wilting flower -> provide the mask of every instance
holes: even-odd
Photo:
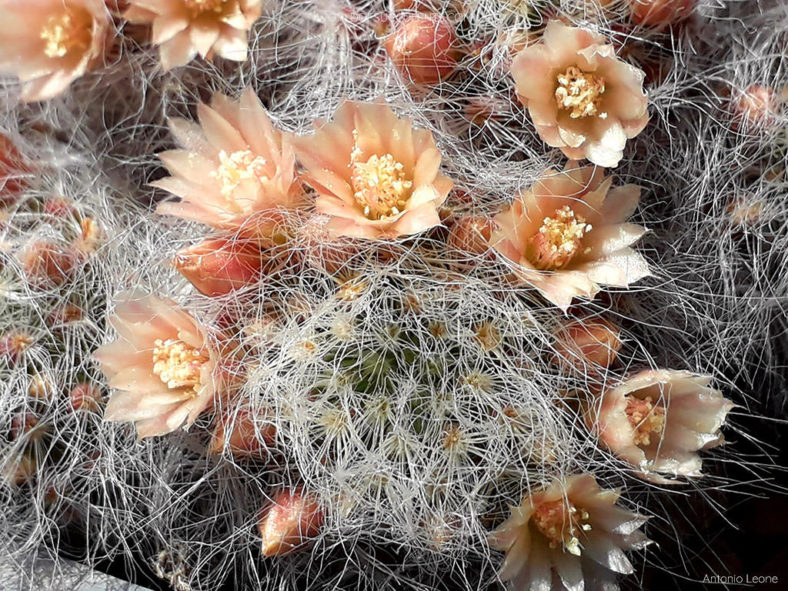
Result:
[[[637,530],[646,521],[645,517],[616,506],[620,492],[600,488],[592,474],[568,476],[564,481],[556,480],[546,487],[525,497],[520,505],[512,508],[512,515],[491,534],[490,546],[507,553],[499,577],[504,581],[508,581],[512,590],[556,589],[616,588],[614,573],[629,574],[634,570],[624,551],[642,548],[650,542]],[[554,586],[554,571],[561,584]]]
[[[590,166],[578,168],[575,162],[570,161],[563,172],[549,170],[527,191],[520,195],[509,208],[494,218],[499,227],[490,241],[496,250],[518,265],[516,273],[519,278],[535,287],[551,302],[563,309],[568,307],[574,297],[592,298],[600,289],[600,284],[624,287],[650,274],[647,262],[630,247],[647,231],[642,226],[624,222],[639,204],[640,187],[630,184],[610,189],[612,178],[605,178],[603,170]]]
[[[294,139],[299,158],[306,169],[305,177],[318,193],[316,208],[331,217],[326,227],[335,234],[363,238],[392,238],[418,233],[441,223],[438,210],[454,184],[439,172],[441,157],[429,130],[413,130],[410,119],[398,119],[389,107],[380,102],[366,103],[347,101],[338,108],[333,123],[320,122],[316,134]]]
[[[622,157],[626,140],[639,134],[648,123],[647,100],[642,88],[644,72],[616,58],[613,46],[605,42],[605,38],[586,29],[569,27],[558,21],[550,21],[544,30],[542,42],[525,48],[513,60],[511,71],[519,98],[527,108],[539,135],[548,145],[560,148],[565,155],[573,159],[585,158],[600,166],[615,167]]]
[[[286,554],[296,549],[318,534],[324,520],[324,514],[315,496],[299,488],[281,490],[264,509],[258,527],[262,540],[262,552],[265,557]]]
[[[642,477],[658,483],[669,483],[673,481],[654,473],[693,477],[701,476],[701,460],[697,452],[721,445],[724,441],[720,429],[734,404],[722,396],[721,392],[709,387],[711,377],[673,370],[645,370],[603,393],[597,405],[588,412],[587,419],[590,427],[605,446],[617,456],[633,465]]]
[[[75,80],[100,61],[114,30],[111,18],[103,0],[0,0],[0,39],[0,71],[18,76],[22,84],[22,98],[26,101],[47,100],[61,93]]]
[[[198,55],[211,60],[215,54],[232,61],[242,62],[246,60],[248,46],[247,35],[254,22],[260,17],[262,10],[262,0],[130,0],[130,5],[123,17],[135,24],[152,24],[152,42],[160,47],[160,60],[165,70],[184,65]]]
[[[243,228],[265,233],[276,224],[277,208],[295,208],[303,202],[303,193],[295,178],[295,158],[293,150],[280,132],[274,129],[266,112],[252,88],[247,88],[237,102],[219,93],[214,95],[210,106],[200,104],[197,108],[200,125],[181,119],[175,119],[170,122],[171,131],[183,149],[163,152],[158,156],[173,176],[161,179],[151,184],[182,198],[179,202],[163,202],[158,207],[157,212],[203,223],[218,228],[237,230]]]
[[[151,295],[142,295],[131,293],[122,297],[109,321],[118,334],[118,340],[99,348],[94,355],[108,379],[109,387],[117,389],[106,406],[104,418],[113,421],[135,421],[139,438],[169,433],[181,427],[188,428],[201,412],[213,404],[218,385],[215,375],[218,354],[208,346],[205,329],[190,315],[170,300]]]

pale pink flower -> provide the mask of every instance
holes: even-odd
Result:
[[[106,48],[114,33],[113,23],[103,0],[0,0],[0,71],[18,76],[22,84],[21,98],[26,101],[47,100],[60,94],[74,81],[102,60]]]
[[[166,70],[187,64],[198,54],[207,59],[212,59],[215,54],[232,61],[242,62],[247,59],[248,44],[247,35],[254,22],[260,17],[262,10],[262,0],[130,0],[130,5],[123,17],[134,24],[152,24],[152,42],[159,46],[162,67]]]
[[[181,427],[188,428],[202,411],[212,406],[218,386],[215,371],[217,364],[217,353],[209,347],[205,329],[193,317],[170,300],[151,295],[132,293],[122,295],[109,322],[118,334],[118,340],[100,347],[94,354],[108,380],[109,387],[117,390],[107,404],[104,418],[113,421],[135,421],[139,438],[169,433]]]
[[[512,515],[491,534],[489,542],[492,547],[507,552],[499,575],[502,581],[508,581],[511,589],[515,591],[565,589],[576,591],[586,588],[618,589],[613,573],[630,574],[633,568],[624,551],[645,547],[650,541],[637,529],[646,521],[645,517],[615,505],[620,495],[618,491],[601,489],[592,475],[584,474],[555,480],[548,486],[525,497],[520,505],[512,508]]]
[[[576,162],[570,161],[563,172],[549,170],[527,191],[521,194],[509,208],[494,218],[499,227],[490,240],[494,248],[517,265],[515,273],[522,280],[538,289],[548,300],[565,310],[575,297],[593,298],[602,285],[625,287],[650,274],[648,264],[642,256],[630,248],[646,231],[642,226],[626,222],[639,203],[640,188],[631,184],[611,188],[612,179],[604,176],[603,170],[592,166],[578,168]]]
[[[604,392],[596,405],[589,412],[587,419],[590,427],[604,445],[617,456],[637,468],[640,477],[662,484],[676,482],[655,473],[677,476],[701,477],[701,461],[698,451],[718,446],[725,442],[720,430],[734,404],[723,396],[721,392],[708,386],[712,378],[675,370],[645,370]]]
[[[327,228],[335,234],[361,238],[391,238],[418,233],[440,224],[438,208],[445,200],[453,185],[452,181],[439,173],[441,155],[430,132],[426,130],[413,130],[411,119],[398,119],[390,108],[381,102],[366,103],[346,101],[337,110],[333,123],[317,122],[318,129],[315,134],[294,139],[299,159],[306,169],[305,177],[318,193],[316,204],[317,210],[330,216]]]
[[[607,43],[604,37],[587,29],[570,27],[558,21],[551,21],[546,25],[541,42],[527,47],[518,53],[511,65],[516,91],[521,101],[527,108],[538,134],[550,146],[560,148],[567,157],[574,159],[586,158],[599,166],[614,167],[621,161],[626,140],[639,134],[648,123],[647,98],[642,89],[644,72],[617,58],[613,46]]]
[[[303,191],[295,176],[295,157],[293,149],[279,131],[275,129],[251,86],[235,101],[219,93],[214,95],[210,106],[199,104],[197,108],[200,125],[180,118],[170,121],[171,131],[183,149],[160,152],[159,157],[172,175],[150,183],[181,198],[179,202],[167,201],[158,205],[157,212],[203,223],[217,228],[235,231],[243,228],[262,231],[277,226],[278,210],[294,208],[304,203]]]

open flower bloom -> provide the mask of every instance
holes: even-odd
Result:
[[[209,348],[204,330],[194,318],[171,301],[154,296],[131,293],[122,297],[109,321],[118,334],[118,340],[99,348],[94,355],[108,379],[108,386],[117,389],[106,406],[104,418],[113,421],[135,421],[139,438],[165,434],[181,427],[188,428],[202,411],[212,406],[218,383],[214,376],[218,355]]]
[[[107,45],[114,32],[112,20],[103,0],[0,0],[0,40],[0,71],[18,76],[22,84],[22,99],[26,101],[47,100],[63,92],[69,85],[102,59]]]
[[[160,47],[160,60],[165,70],[184,65],[190,61],[198,54],[207,59],[217,55],[229,60],[240,62],[246,61],[248,47],[247,34],[254,22],[260,17],[262,0],[130,0],[130,5],[123,17],[134,24],[152,24],[152,42]]]
[[[429,130],[413,130],[410,119],[398,119],[389,107],[380,102],[366,103],[347,101],[338,108],[333,123],[318,122],[319,128],[314,135],[294,139],[299,159],[306,169],[305,177],[318,193],[316,210],[331,216],[326,228],[335,234],[361,238],[391,238],[418,233],[441,223],[437,209],[445,200],[453,185],[452,181],[439,173],[441,155]]]
[[[622,157],[626,140],[639,134],[648,123],[647,100],[642,88],[644,72],[616,58],[613,46],[606,43],[604,37],[586,29],[570,27],[558,21],[550,21],[544,30],[542,42],[525,48],[513,60],[511,71],[519,99],[527,108],[539,135],[550,146],[560,148],[567,157],[574,159],[586,158],[599,166],[615,167]]]
[[[721,445],[724,441],[720,429],[734,404],[709,385],[711,378],[677,370],[645,370],[604,392],[595,408],[590,409],[587,419],[590,427],[609,450],[638,469],[640,477],[662,484],[676,482],[654,473],[693,477],[701,476],[701,460],[697,451]]]
[[[568,307],[574,297],[592,298],[600,289],[600,284],[624,287],[650,274],[647,262],[630,247],[647,231],[642,226],[624,222],[633,213],[639,202],[640,188],[631,184],[611,189],[611,178],[605,178],[602,170],[591,166],[578,168],[575,162],[570,161],[563,172],[548,170],[530,190],[525,192],[507,209],[494,218],[499,227],[490,240],[496,250],[518,265],[516,273],[519,278],[535,287],[551,302],[563,309]]]
[[[601,489],[591,474],[568,476],[565,481],[555,480],[548,486],[524,498],[520,505],[512,508],[512,515],[492,533],[489,540],[491,547],[507,552],[499,577],[517,591],[564,589],[579,591],[586,589],[617,589],[614,573],[629,574],[634,570],[624,551],[642,548],[650,541],[637,529],[646,521],[645,517],[616,506],[619,495],[618,491]]]
[[[181,119],[170,120],[171,131],[183,149],[162,152],[159,157],[172,175],[151,183],[181,198],[180,202],[164,201],[157,208],[157,213],[172,215],[218,228],[233,230],[246,229],[261,232],[276,226],[277,210],[295,208],[303,203],[303,192],[295,177],[295,157],[293,149],[274,127],[252,88],[247,88],[236,102],[219,93],[214,95],[210,106],[202,104],[197,106],[200,125]]]

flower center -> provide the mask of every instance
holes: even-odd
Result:
[[[183,0],[185,6],[190,12],[193,17],[194,17],[211,12],[218,14],[222,13],[229,1],[230,0]]]
[[[558,270],[568,265],[580,249],[583,236],[591,230],[592,226],[586,223],[584,218],[575,215],[574,211],[567,205],[555,211],[554,216],[544,218],[543,223],[538,232],[529,239],[526,253],[527,259],[539,270]]]
[[[266,160],[260,156],[256,156],[250,150],[236,151],[228,155],[223,149],[219,154],[220,165],[209,175],[218,180],[221,185],[221,193],[227,199],[243,180],[251,179],[268,180],[265,171]]]
[[[69,10],[59,15],[50,16],[40,31],[40,38],[45,41],[44,53],[47,57],[54,58],[64,57],[73,50],[84,50],[89,47],[91,34],[91,19],[89,14],[85,11],[78,12]]]
[[[591,531],[591,526],[589,522],[590,517],[587,511],[563,500],[563,498],[555,501],[546,502],[539,505],[532,516],[533,522],[538,531],[548,539],[550,548],[554,549],[560,547],[575,555],[580,556],[580,542],[578,536],[580,531]]]
[[[192,388],[196,393],[200,385],[200,376],[202,367],[209,359],[208,355],[178,340],[173,339],[163,340],[157,338],[153,352],[153,372],[169,389],[184,388]]]
[[[603,78],[582,71],[575,66],[569,66],[567,70],[557,76],[558,86],[555,92],[555,100],[559,107],[566,110],[570,110],[570,117],[574,119],[597,115],[601,100],[601,96],[605,90],[605,82]],[[600,113],[600,117],[605,118],[607,113]]]
[[[630,396],[627,401],[626,412],[629,421],[634,431],[634,443],[638,446],[648,446],[651,442],[652,435],[659,439],[664,431],[665,421],[665,410],[664,405],[660,403],[654,404],[652,399],[649,395],[642,399]]]
[[[363,210],[364,215],[371,220],[379,220],[393,217],[403,212],[407,204],[412,186],[412,181],[406,179],[403,164],[399,162],[390,154],[371,156],[366,162],[358,161],[359,151],[357,147],[351,156],[351,182],[354,193],[354,197]]]

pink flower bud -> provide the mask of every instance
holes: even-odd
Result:
[[[83,411],[88,412],[97,412],[101,406],[102,398],[100,389],[94,385],[89,383],[78,383],[71,391],[69,395],[70,408],[75,412]]]
[[[299,488],[283,490],[276,495],[273,500],[264,510],[258,526],[259,531],[262,537],[262,552],[264,556],[274,556],[288,553],[305,543],[308,539],[317,535],[324,521],[324,515],[314,495],[305,492]]]
[[[481,216],[466,215],[458,218],[452,226],[448,238],[448,243],[451,248],[474,254],[482,255],[490,252],[490,246],[489,242],[496,225],[492,219]]]
[[[71,277],[77,262],[76,253],[71,248],[62,246],[52,241],[46,240],[37,240],[28,244],[21,256],[22,267],[29,281],[37,287],[44,287],[50,284],[55,285],[62,285]]]
[[[82,309],[75,304],[69,303],[59,307],[52,311],[48,318],[49,325],[54,328],[61,325],[77,322],[83,318],[84,314]]]
[[[35,336],[22,330],[12,330],[0,336],[0,356],[6,359],[9,364],[14,364],[18,363],[23,359],[25,354],[35,343]]]
[[[419,13],[410,15],[398,24],[393,33],[386,41],[385,48],[390,58],[402,76],[417,84],[437,84],[452,74],[456,67],[456,54],[457,38],[452,24],[445,18],[439,15]]]
[[[734,119],[734,128],[742,127],[746,129],[770,127],[775,123],[777,110],[774,91],[770,87],[754,84],[738,94],[730,105]]]
[[[662,28],[676,24],[688,17],[695,8],[695,0],[629,0],[631,15],[631,20],[638,25]]]
[[[73,202],[63,197],[57,196],[47,198],[43,205],[43,212],[48,215],[59,218],[64,218],[75,214],[76,212]]]
[[[261,274],[263,263],[263,257],[259,248],[252,242],[229,238],[210,238],[198,244],[178,251],[173,262],[176,269],[188,279],[198,291],[207,296],[220,296],[255,282]]]
[[[238,409],[235,413],[227,413],[220,418],[213,432],[208,449],[209,453],[220,454],[225,447],[225,443],[233,455],[239,457],[262,456],[267,448],[275,445],[276,426],[269,422],[264,422],[266,418],[266,413],[253,410],[247,407]],[[256,422],[261,422],[257,428]]]
[[[0,205],[4,205],[12,203],[18,198],[20,192],[26,188],[27,184],[25,174],[29,172],[29,168],[24,162],[23,158],[12,142],[7,136],[0,134]]]
[[[614,362],[622,344],[619,338],[619,330],[611,323],[602,319],[594,319],[583,321],[573,321],[561,329],[557,336],[558,341],[555,345],[556,354],[555,359],[556,363],[572,367],[584,373],[598,372],[607,368]]]

